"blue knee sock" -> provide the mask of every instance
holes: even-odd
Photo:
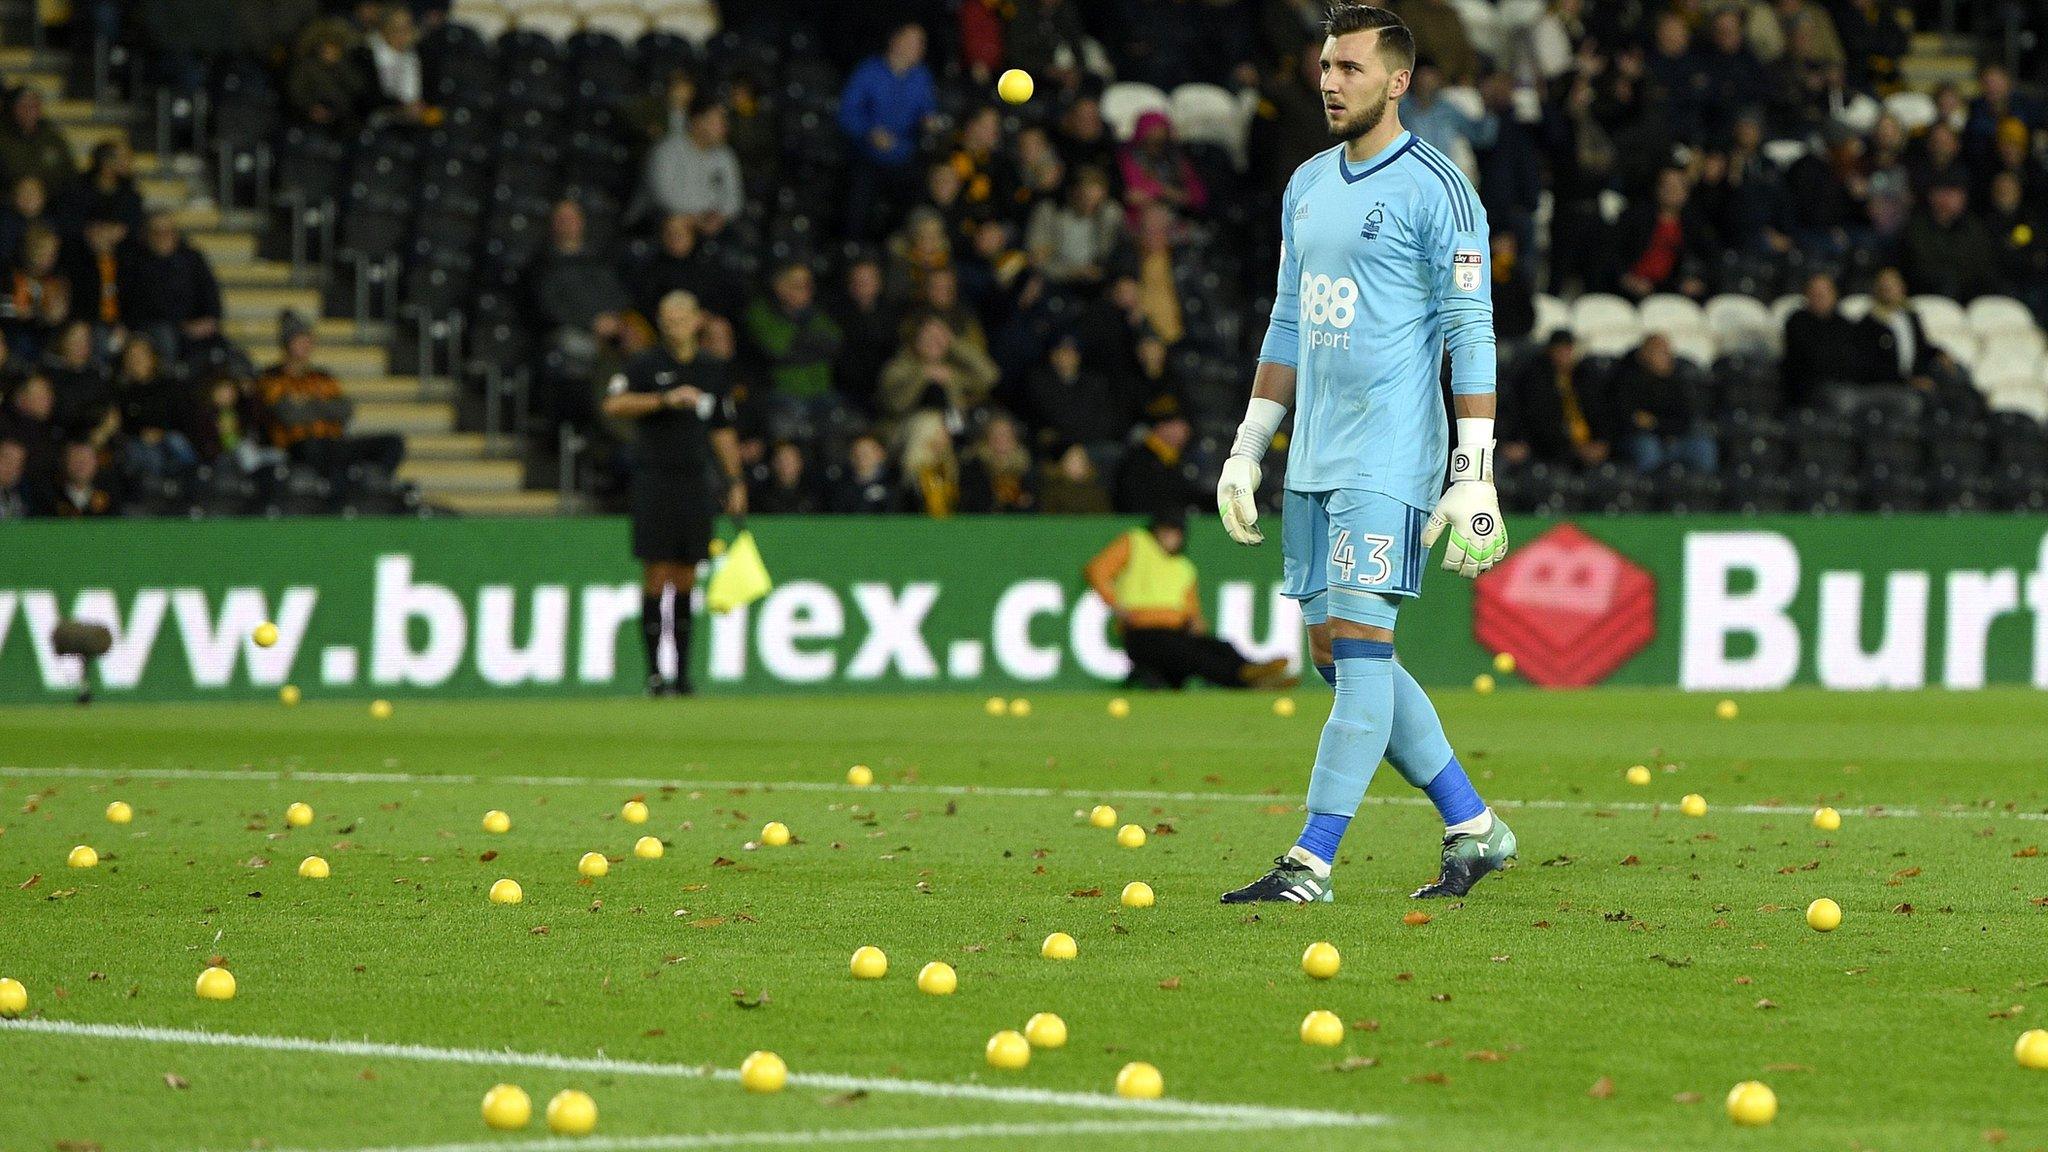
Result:
[[[1336,848],[1346,826],[1356,811],[1387,748],[1393,715],[1392,644],[1385,642],[1340,637],[1334,644],[1337,672],[1335,703],[1322,733],[1308,795],[1310,818],[1297,845],[1326,862],[1334,861]]]
[[[1337,668],[1335,663],[1315,665],[1317,671],[1327,683],[1333,687],[1337,684]]]
[[[1410,784],[1425,791],[1437,808],[1446,826],[1460,823],[1478,816],[1487,809],[1449,746],[1438,715],[1424,691],[1398,663],[1392,667],[1394,712],[1387,758]]]

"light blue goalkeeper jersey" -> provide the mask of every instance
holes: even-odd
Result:
[[[1302,492],[1360,489],[1381,493],[1417,508],[1432,508],[1442,491],[1448,436],[1439,380],[1443,351],[1451,351],[1454,393],[1491,393],[1496,373],[1487,218],[1470,183],[1442,153],[1405,130],[1380,153],[1358,166],[1345,160],[1342,145],[1318,154],[1295,170],[1283,197],[1283,250],[1276,298],[1259,360],[1296,367],[1295,421],[1286,464],[1285,488]]]

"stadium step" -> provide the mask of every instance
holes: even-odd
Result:
[[[444,493],[467,492],[521,492],[524,476],[524,465],[518,460],[494,459],[444,460],[426,459],[408,459],[399,468],[400,479],[417,484],[429,500],[440,499]]]
[[[321,295],[317,289],[309,287],[254,287],[223,289],[224,315],[230,319],[262,320],[272,325],[273,340],[279,311],[289,308],[307,317],[320,315],[322,306]]]
[[[463,515],[478,516],[553,516],[562,513],[560,496],[557,492],[540,490],[521,490],[500,492],[453,492],[428,494],[429,502]]]
[[[287,262],[262,260],[213,261],[217,279],[224,289],[244,286],[261,287],[286,285],[291,282],[292,268]]]
[[[378,401],[358,404],[348,430],[365,434],[385,433],[412,434],[447,433],[454,424],[454,410],[448,403],[408,400],[404,401]]]
[[[260,362],[268,351],[275,348],[278,336],[277,315],[273,313],[262,318],[229,316],[223,325],[229,338],[240,344]],[[348,319],[323,317],[316,324],[315,333],[317,342],[322,349],[359,343],[355,324]]]
[[[431,394],[423,394],[421,382],[417,377],[380,376],[371,377],[341,378],[343,392],[358,402],[390,402],[417,403],[436,402],[437,398]]]
[[[476,432],[416,433],[407,437],[407,458],[414,460],[451,461],[468,461],[490,459],[485,436]]]
[[[187,236],[188,241],[218,267],[223,264],[252,261],[256,259],[257,237],[250,233],[223,231],[196,231]]]

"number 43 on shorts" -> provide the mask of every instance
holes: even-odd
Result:
[[[1367,549],[1365,571],[1354,581],[1354,572],[1359,568],[1350,530],[1340,530],[1332,548],[1331,563],[1337,569],[1339,581],[1369,586],[1385,584],[1393,571],[1386,555],[1394,542],[1393,537],[1377,534],[1360,534],[1357,543]]]

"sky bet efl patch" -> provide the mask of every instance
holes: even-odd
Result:
[[[1453,260],[1455,285],[1459,291],[1468,293],[1477,291],[1481,283],[1483,255],[1479,250],[1469,249],[1459,249],[1454,252]]]

